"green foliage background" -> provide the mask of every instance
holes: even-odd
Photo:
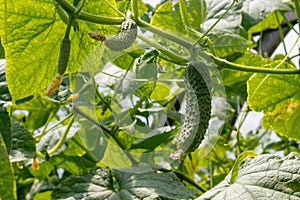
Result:
[[[199,1],[195,0],[181,0],[177,3],[167,1],[159,4],[154,8],[140,1],[134,0],[130,3],[124,0],[87,1],[76,21],[80,26],[79,30],[72,27],[70,37],[72,43],[69,64],[58,92],[50,97],[45,96],[46,88],[55,76],[60,42],[66,30],[66,24],[58,13],[59,8],[70,15],[82,1],[48,0],[0,0],[0,25],[1,47],[0,55],[7,62],[0,65],[0,199],[84,199],[197,199],[250,199],[259,197],[273,199],[300,199],[300,161],[299,152],[300,126],[298,122],[300,117],[299,70],[289,57],[288,53],[271,58],[256,50],[262,41],[254,41],[253,36],[259,33],[262,37],[267,28],[282,30],[282,20],[286,21],[285,12],[294,12],[300,17],[299,2],[284,2],[280,0]],[[214,88],[214,95],[219,95],[219,99],[211,103],[220,109],[213,112],[210,131],[218,134],[207,136],[209,143],[203,143],[197,150],[180,161],[171,161],[167,152],[174,150],[173,138],[177,135],[180,129],[182,113],[178,104],[182,103],[183,86],[182,74],[187,63],[192,59],[196,51],[196,58],[205,61],[208,67],[219,72],[214,74],[215,85],[226,89],[226,96],[218,93],[218,88]],[[106,36],[117,33],[128,7],[132,12],[132,19],[136,21],[140,31],[139,39],[128,49],[122,52],[110,52],[103,44],[88,37],[87,33],[91,31],[100,33]],[[264,116],[260,127],[250,133],[240,133],[246,115],[252,111],[263,112]],[[131,75],[145,79],[142,86],[130,85]],[[117,69],[116,73],[109,72],[106,63],[113,63]],[[121,103],[126,97],[132,104],[125,109]],[[106,80],[96,79],[99,72],[106,74]],[[80,96],[72,102],[67,99],[76,93]],[[272,191],[273,196],[267,196],[267,191]],[[173,83],[161,80],[178,80]],[[281,41],[285,37],[281,32]],[[161,124],[161,118],[167,119]],[[275,154],[283,154],[282,158]],[[120,121],[116,122],[116,115]]]

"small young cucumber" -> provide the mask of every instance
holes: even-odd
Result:
[[[121,25],[119,32],[115,35],[108,37],[104,42],[105,45],[110,49],[114,51],[120,51],[125,49],[129,47],[135,40],[137,36],[137,27],[136,22],[130,19],[126,19]]]
[[[193,61],[188,64],[185,70],[184,76],[186,97],[186,109],[184,117],[184,121],[180,133],[176,137],[177,151],[171,154],[170,156],[172,159],[179,160],[184,154],[192,152],[196,150],[201,143],[204,138],[205,133],[208,126],[211,115],[211,83],[210,74],[207,67],[205,63],[197,61]]]
[[[70,53],[71,43],[69,38],[63,38],[60,45],[60,50],[59,57],[58,61],[57,70],[60,75],[63,75],[65,72],[67,68],[68,63],[70,55]]]

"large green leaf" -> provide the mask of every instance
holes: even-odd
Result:
[[[13,119],[12,122],[12,143],[11,156],[11,160],[12,162],[25,160],[29,158],[34,158],[35,156],[36,148],[35,143],[36,145],[35,140],[30,132],[20,124],[17,120]]]
[[[60,42],[64,34],[66,26],[56,13],[55,6],[51,0],[30,0],[26,1],[18,0],[3,0],[0,5],[6,5],[0,7],[0,34],[3,40],[3,45],[5,49],[7,64],[7,79],[9,88],[14,101],[34,94],[45,93],[46,88],[53,78],[56,72],[56,68]],[[98,44],[93,41],[86,36],[81,40],[82,33],[71,31],[71,55],[68,67],[68,72],[76,72],[79,68],[85,56]],[[117,13],[103,1],[90,1],[84,8],[85,11],[107,16],[116,16]],[[112,26],[98,26],[80,21],[81,32],[86,32],[91,30],[100,32],[106,34],[119,28]],[[110,1],[115,5],[115,1]]]
[[[291,5],[288,1],[278,0],[246,0],[243,4],[243,9],[242,7],[243,15],[242,24],[245,29],[247,30],[259,22],[264,19],[271,13],[276,10],[287,11],[291,11],[292,9]]]
[[[300,79],[299,75],[273,75],[259,74],[255,74],[247,81],[248,91],[248,102],[251,108],[256,111],[263,111],[264,115],[263,122],[264,126],[269,127],[275,130],[278,134],[294,139],[300,139],[300,125],[299,121],[300,117],[300,95],[299,91]],[[274,68],[279,65],[282,61],[272,61],[267,67]],[[279,66],[286,69],[295,67],[286,63]]]
[[[275,11],[271,13],[265,18],[261,21],[250,28],[249,31],[251,33],[253,33],[262,31],[267,28],[275,29],[279,27],[281,23],[284,18],[284,16],[283,12],[279,11]]]
[[[228,31],[223,31],[219,30],[217,31],[212,32],[214,33],[209,34],[210,39],[214,42],[215,51],[218,56],[221,57],[225,57],[232,54],[237,53],[244,53],[248,48],[252,46],[252,43],[239,35]]]
[[[185,28],[182,22],[182,18],[181,18],[179,5],[178,3],[174,4],[170,1],[167,1],[159,6],[151,19],[151,24],[155,25],[155,26],[180,32],[185,33]],[[205,12],[205,1],[191,0],[189,1],[188,1],[186,6],[187,8],[187,15],[188,21],[191,26],[192,27],[198,31],[199,27],[203,20]]]
[[[213,200],[229,200],[262,199],[274,200],[283,199],[289,199],[300,200],[300,170],[299,172],[300,164],[300,155],[295,153],[290,153],[289,155],[283,158],[276,155],[262,155],[254,157],[248,157],[243,160],[239,168],[237,176],[235,178],[233,183],[229,183],[232,177],[232,172],[226,176],[225,180],[224,180],[216,186],[199,197],[197,200],[204,200],[208,199]]]
[[[215,24],[224,13],[225,11],[229,9],[230,6],[233,1],[231,0],[225,0],[221,1],[217,0],[206,0],[207,8],[207,13],[204,21],[201,27],[204,31],[208,30],[211,26]],[[240,25],[242,21],[242,1],[240,1],[235,3],[235,4],[229,11],[217,24],[214,28],[214,30],[225,30],[233,32],[236,32],[239,28]]]
[[[9,199],[13,200],[16,199],[16,185],[14,179],[13,170],[11,165],[10,162],[4,142],[2,139],[1,134],[0,136],[0,182],[0,199]]]
[[[91,172],[78,175],[73,175],[62,181],[58,187],[52,192],[52,199],[109,199],[113,200],[130,199],[134,200],[143,199],[156,199],[159,195],[174,199],[185,199],[189,198],[189,194],[182,183],[180,183],[176,176],[172,173],[158,173],[151,171],[145,171],[138,167],[121,171],[119,170],[111,170],[107,168],[98,168],[91,171]]]

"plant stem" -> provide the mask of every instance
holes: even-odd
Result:
[[[135,18],[138,18],[139,17],[139,13],[138,4],[137,0],[132,0],[132,7],[133,13]]]
[[[46,130],[48,125],[53,117],[55,116],[56,112],[51,112],[44,126],[44,127],[43,131],[39,134],[35,135],[34,137],[38,143],[40,141],[41,137],[43,137],[47,132]]]
[[[41,140],[39,139],[43,136],[48,132],[56,127],[60,124],[67,120],[68,119],[73,116],[73,113],[71,113],[63,119],[59,121],[53,125],[49,128],[45,130],[41,131],[43,132],[34,136],[34,138],[37,140]]]
[[[126,151],[126,145],[117,137],[116,132],[117,131],[110,130],[96,121],[96,120],[91,117],[87,115],[78,108],[75,106],[73,106],[74,111],[76,112],[87,119],[95,125],[103,130],[103,131],[107,137],[108,138],[112,137],[122,150],[124,150],[124,152],[134,166],[135,164],[136,166],[137,162],[130,153]],[[115,126],[114,128],[116,128]]]
[[[237,1],[233,0],[232,4],[231,4],[227,10],[223,13],[213,25],[209,28],[197,42],[197,43],[203,39],[203,38],[207,36],[210,31],[218,24],[221,19],[223,19],[224,16],[228,13],[235,3]]]
[[[166,55],[170,58],[179,62],[180,64],[181,62],[184,66],[188,61],[188,59],[187,58],[183,58],[182,56],[177,55],[174,53],[166,49],[166,48],[145,36],[138,34],[138,37],[144,41],[157,49],[161,52]]]
[[[154,26],[137,18],[136,21],[137,25],[144,28],[149,31],[165,38],[180,45],[181,45],[186,48],[189,49],[193,48],[193,43],[187,41],[179,38],[179,37],[166,32],[165,31]]]
[[[300,22],[299,24],[300,20],[300,9],[299,0],[295,0],[294,2],[295,6],[296,10],[295,8],[297,14],[298,20],[299,32],[300,30]]]
[[[266,68],[251,66],[247,66],[234,63],[228,61],[224,59],[219,58],[209,53],[205,53],[208,54],[219,67],[228,69],[241,71],[258,73],[273,74],[300,74],[300,70],[298,69],[278,69]]]
[[[74,121],[74,117],[73,115],[65,130],[58,142],[53,148],[48,151],[48,154],[51,155],[52,155],[59,150],[59,149],[63,144],[64,143],[68,133],[69,133],[69,131]]]

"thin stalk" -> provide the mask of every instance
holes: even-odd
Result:
[[[284,34],[279,20],[278,13],[279,12],[275,12],[276,18],[276,20],[279,26],[279,32],[281,40],[282,43],[284,48],[285,54],[289,54],[288,53],[284,39]]]
[[[300,7],[299,0],[296,0],[294,1],[296,13],[298,18],[298,22],[300,22]],[[298,23],[299,29],[300,32],[300,23]]]
[[[300,70],[298,69],[278,69],[264,68],[251,66],[247,66],[234,63],[233,63],[221,58],[219,58],[209,53],[206,54],[210,55],[214,62],[222,68],[226,68],[228,69],[241,71],[258,73],[273,74],[300,74]]]
[[[74,115],[72,114],[74,113],[71,113],[63,119],[59,121],[50,127],[45,130],[44,129],[41,133],[34,136],[35,139],[38,140],[44,135],[48,132],[56,127],[60,124],[67,120]]]
[[[294,27],[294,26],[284,14],[283,16],[285,21],[289,28],[293,30],[296,34],[299,34],[299,30],[298,32]]]
[[[196,188],[197,189],[204,193],[205,191],[206,193],[206,189],[199,185],[191,179],[181,172],[177,171],[170,170],[166,169],[159,169],[159,171],[166,172],[171,172],[175,173],[178,178],[183,180],[185,181]]]
[[[107,137],[107,138],[112,137],[122,150],[124,150],[124,152],[133,165],[136,165],[137,163],[133,157],[130,153],[126,151],[126,145],[116,136],[115,131],[110,130],[104,126],[99,123],[94,119],[83,112],[78,108],[75,106],[73,106],[74,111],[76,112],[87,119],[95,125],[103,130],[103,131]],[[115,126],[114,128],[116,128]]]
[[[137,18],[139,17],[139,11],[138,4],[137,0],[132,0],[132,8],[134,17]]]
[[[189,27],[190,27],[188,21],[186,10],[185,1],[183,0],[179,0],[180,10],[180,12],[183,24],[187,30]]]
[[[113,5],[107,0],[104,1],[115,11],[120,15],[124,17],[126,16]]]
[[[197,43],[203,39],[203,38],[207,36],[210,31],[218,24],[221,19],[223,19],[223,18],[230,10],[234,5],[236,1],[234,0],[233,1],[232,3],[227,10],[223,13],[221,17],[219,17],[217,21],[209,28],[197,42]]]
[[[47,133],[46,128],[47,130],[48,125],[53,117],[55,116],[56,112],[51,112],[47,120],[41,133],[34,136],[34,138],[35,138],[37,142],[39,142],[41,138],[42,137]]]
[[[188,49],[194,48],[192,47],[195,45],[174,35],[168,33],[163,30],[156,27],[152,25],[137,18],[136,21],[137,25],[144,28],[149,31],[153,33],[163,37],[171,41],[183,46],[184,47]]]
[[[69,131],[74,121],[74,117],[73,115],[65,130],[58,142],[53,148],[48,151],[48,154],[51,155],[52,155],[59,150],[59,149],[63,144],[64,143],[68,133],[69,133]]]

